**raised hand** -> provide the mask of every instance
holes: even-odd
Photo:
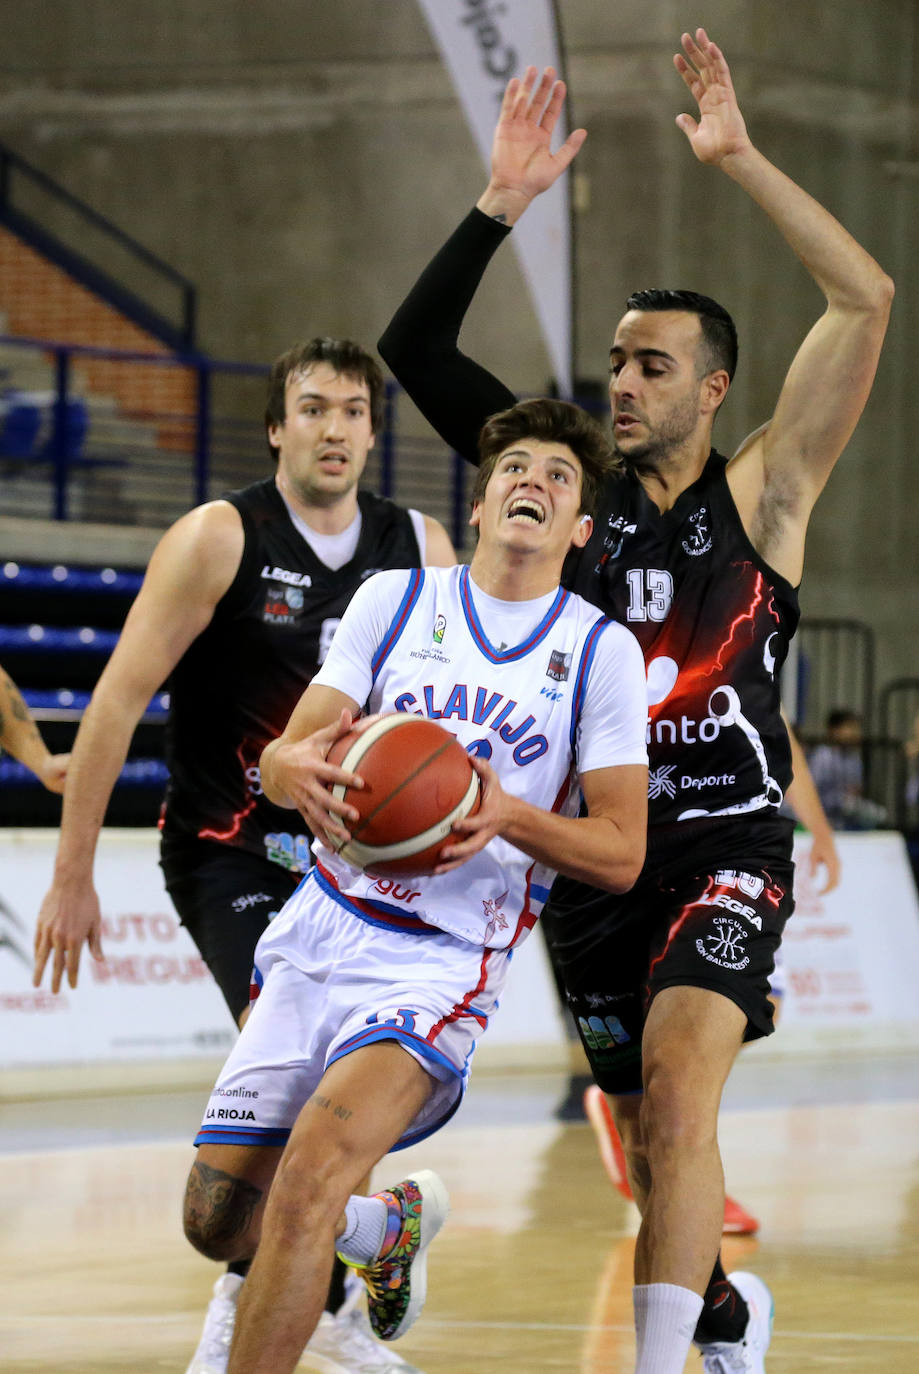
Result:
[[[698,105],[699,121],[685,113],[676,117],[676,124],[686,135],[697,158],[704,163],[718,165],[726,156],[748,150],[750,142],[736,98],[728,65],[720,49],[708,37],[704,29],[698,28],[694,40],[687,32],[682,35],[682,46],[686,56],[674,55],[674,64]]]
[[[554,68],[546,68],[537,82],[537,68],[528,67],[522,80],[512,77],[505,91],[493,141],[490,185],[479,203],[479,208],[491,215],[503,214],[509,221],[516,218],[536,195],[550,188],[571,163],[587,136],[585,129],[574,130],[554,154],[551,149],[552,138],[566,94],[565,83],[557,80]]]

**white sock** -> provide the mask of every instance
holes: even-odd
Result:
[[[682,1374],[684,1369],[697,1322],[703,1306],[703,1298],[690,1290],[670,1284],[635,1285],[633,1293],[637,1346],[635,1374]]]
[[[345,1230],[336,1242],[336,1249],[345,1259],[353,1263],[365,1265],[377,1258],[385,1235],[387,1219],[387,1205],[381,1198],[352,1195],[345,1206]]]

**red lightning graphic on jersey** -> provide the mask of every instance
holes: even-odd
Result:
[[[253,795],[242,810],[234,814],[230,827],[225,832],[206,828],[201,829],[198,833],[198,838],[213,839],[219,841],[227,841],[233,839],[239,834],[243,821],[254,809],[257,803],[257,797]],[[236,752],[245,778],[247,767],[243,753],[244,743],[237,748]]]
[[[751,642],[758,612],[763,605],[778,627],[781,623],[771,590],[766,595],[764,577],[757,570],[747,604],[731,621],[726,635],[714,652],[700,657],[696,663],[687,663],[676,645],[671,645],[667,636],[660,636],[645,654],[648,661],[658,657],[663,653],[669,654],[677,661],[683,660],[678,680],[679,696],[684,700],[698,699],[708,691],[708,682],[715,673],[724,673],[729,650],[738,643],[741,627],[747,624],[751,627]],[[665,698],[652,706],[650,713],[652,719],[664,712],[673,701],[674,691]],[[734,564],[742,570],[749,569],[749,564]]]

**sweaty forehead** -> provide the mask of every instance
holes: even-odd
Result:
[[[691,311],[647,311],[631,310],[624,315],[617,326],[610,352],[632,354],[647,348],[667,353],[677,358],[694,357],[701,335],[701,327],[699,317]]]

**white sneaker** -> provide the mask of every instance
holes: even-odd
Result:
[[[372,1334],[366,1315],[356,1307],[348,1309],[346,1304],[337,1314],[323,1313],[304,1353],[305,1368],[316,1368],[326,1374],[378,1374],[422,1374],[415,1366],[410,1365],[392,1349],[376,1339]]]
[[[737,1342],[717,1342],[700,1345],[704,1374],[765,1374],[764,1357],[770,1343],[774,1310],[773,1298],[766,1284],[754,1274],[743,1271],[736,1271],[727,1275],[729,1281],[740,1293],[748,1305],[750,1315],[743,1339]]]
[[[222,1275],[214,1285],[213,1296],[208,1307],[201,1339],[190,1364],[185,1374],[226,1374],[239,1294],[244,1279],[240,1276],[229,1272]]]

